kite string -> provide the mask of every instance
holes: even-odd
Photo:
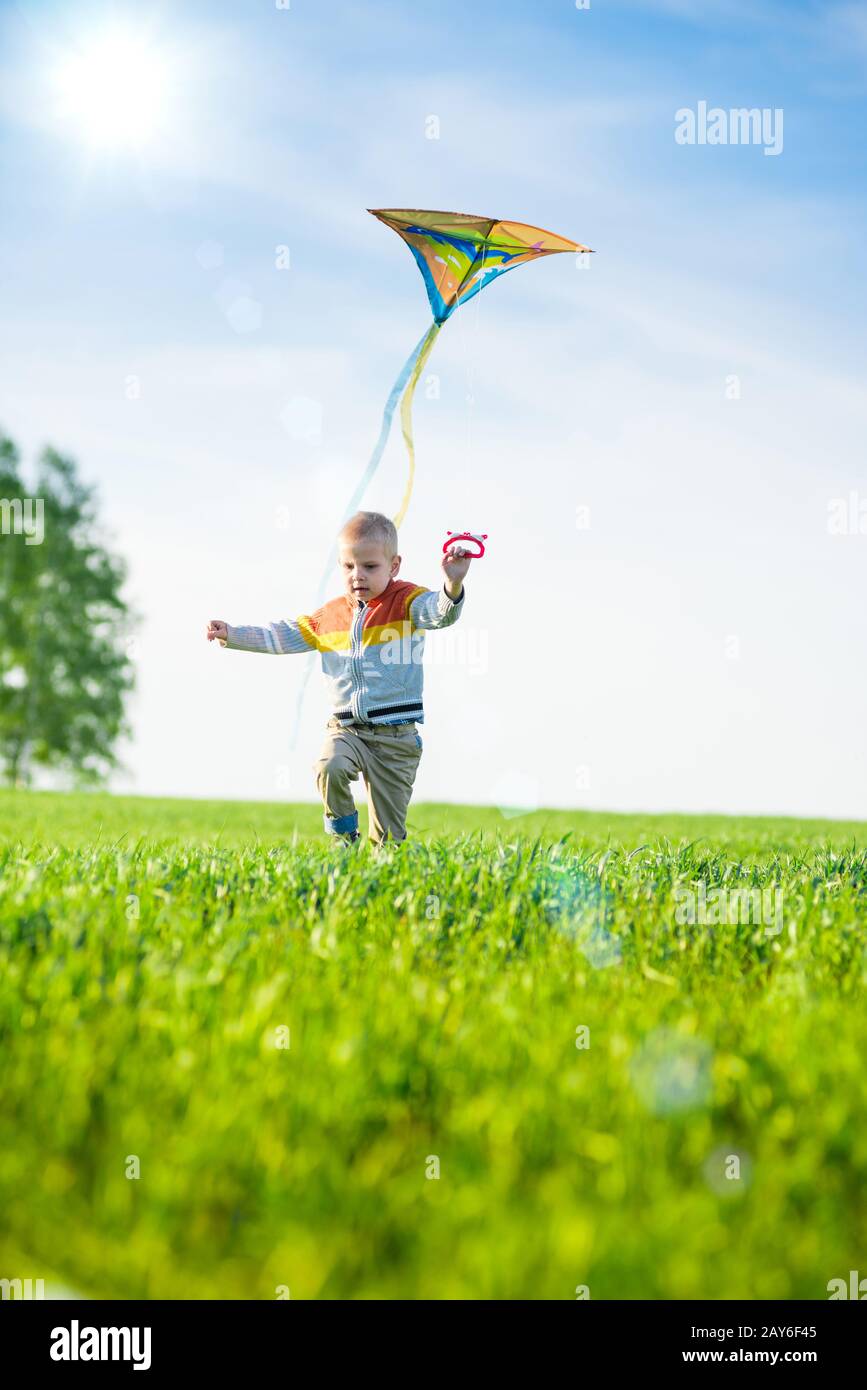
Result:
[[[459,333],[466,388],[465,393],[465,429],[463,451],[465,469],[472,466],[471,451],[472,422],[474,413],[475,354],[477,350],[479,317],[480,309],[478,305],[474,313],[468,309],[467,301],[459,298],[456,303],[456,316],[459,322]],[[481,261],[477,272],[479,277],[483,276],[488,247],[484,244],[481,249]],[[472,320],[472,324],[465,328],[462,318],[468,312]],[[479,299],[481,287],[473,297]],[[463,284],[470,283],[468,278]]]
[[[487,243],[482,247],[482,259],[479,271],[480,287],[478,292],[474,297],[476,301],[476,308],[472,316],[473,320],[472,331],[468,334],[470,342],[467,371],[468,381],[468,393],[466,419],[467,423],[466,444],[467,468],[472,467],[472,428],[475,416],[475,392],[476,356],[478,349],[479,321],[484,270],[487,253]]]

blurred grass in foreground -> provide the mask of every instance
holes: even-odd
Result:
[[[0,1091],[0,1277],[38,1277],[47,1270],[95,1297],[270,1298],[285,1284],[294,1298],[571,1298],[585,1284],[594,1298],[827,1298],[827,1281],[863,1267],[867,1242],[867,1093],[864,1008],[867,827],[858,824],[544,812],[513,819],[487,808],[416,806],[405,846],[355,852],[325,841],[318,807],[18,793],[0,794],[0,1026],[4,1061]],[[783,930],[752,923],[693,925],[677,921],[675,890],[783,889]],[[130,1154],[142,1163],[138,1181],[124,1176]],[[731,1155],[740,1159],[741,1178],[725,1178]]]

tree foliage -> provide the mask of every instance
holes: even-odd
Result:
[[[14,785],[29,785],[35,767],[67,771],[77,785],[99,783],[118,762],[114,749],[119,738],[130,731],[124,717],[124,698],[134,685],[133,669],[125,641],[131,614],[120,593],[126,578],[125,562],[107,551],[98,525],[95,489],[80,482],[74,461],[47,447],[38,460],[34,488],[28,489],[19,471],[20,457],[12,441],[0,434],[0,741],[0,759],[7,780]]]

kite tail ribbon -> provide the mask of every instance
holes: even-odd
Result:
[[[432,332],[440,326],[434,323],[415,346],[403,366],[388,397],[384,410],[380,434],[364,473],[347,507],[343,519],[344,523],[358,509],[358,505],[382,458],[389,436],[396,406],[412,373],[413,385],[429,350],[428,345]],[[336,547],[329,561],[329,566],[323,581],[325,585],[336,553]]]
[[[411,412],[412,395],[419,376],[441,325],[435,321],[415,346],[403,366],[388,397],[383,413],[380,434],[364,473],[345,511],[341,526],[354,514],[381,460],[390,434],[393,417],[399,400],[406,388],[408,399],[404,398],[401,414],[403,432],[410,455],[410,475],[406,493],[395,525],[399,524],[405,514],[411,496],[414,472],[414,451],[412,437]],[[296,748],[304,700],[313,664],[309,658],[297,701],[294,725],[290,741],[290,748]],[[314,607],[319,607],[324,599],[327,584],[336,560],[337,551],[336,544],[331,551],[319,587]]]
[[[412,405],[416,384],[429,356],[442,325],[435,320],[417,349],[417,357],[401,403],[401,425],[409,459],[409,473],[405,493],[399,510],[394,519],[395,527],[400,526],[407,512],[413,489],[415,470],[415,457],[412,427]]]

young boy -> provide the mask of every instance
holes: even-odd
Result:
[[[395,526],[385,515],[372,512],[358,512],[346,523],[338,539],[338,563],[343,577],[344,593],[310,614],[264,627],[234,626],[212,619],[206,636],[231,649],[276,654],[319,652],[332,712],[324,745],[314,769],[323,804],[325,830],[349,843],[359,839],[358,815],[349,784],[362,774],[367,789],[370,840],[378,845],[390,837],[397,842],[406,838],[406,816],[423,745],[415,725],[423,721],[423,630],[449,627],[459,618],[464,602],[463,582],[473,554],[456,543],[442,559],[444,585],[438,592],[397,578],[401,563]]]

